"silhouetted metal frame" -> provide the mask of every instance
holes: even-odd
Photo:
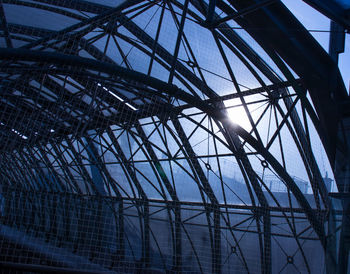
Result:
[[[158,90],[166,92],[170,95],[180,99],[205,112],[222,123],[227,126],[227,130],[235,132],[239,135],[261,154],[271,165],[274,169],[284,180],[292,191],[300,204],[305,210],[310,222],[320,237],[322,243],[324,236],[322,226],[313,214],[310,206],[294,182],[279,163],[274,158],[268,151],[247,132],[239,126],[228,123],[226,116],[224,113],[218,111],[210,105],[205,104],[189,94],[181,90],[174,85],[170,85],[158,80],[134,71],[131,71],[124,68],[79,57],[73,56],[67,56],[62,54],[54,53],[38,52],[20,49],[0,49],[0,58],[10,60],[12,59],[34,61],[52,62],[53,63],[77,66],[77,65],[109,73],[127,79],[133,79],[148,85]]]
[[[220,113],[216,113],[215,115],[210,112],[214,110],[211,110],[209,105],[203,104],[202,108],[203,112],[209,113],[211,116],[218,120],[223,119]],[[182,98],[183,96],[186,97],[186,100],[188,100],[190,106],[194,106],[198,107],[191,102],[191,100],[197,100],[190,97],[188,98],[187,99],[188,94],[184,93],[186,94],[181,93],[179,96],[178,94],[175,96],[173,95],[173,91],[172,91],[168,93],[174,96],[174,97]],[[198,82],[198,87],[203,87],[203,85]],[[163,55],[166,61],[166,59],[170,56]],[[194,79],[192,75],[191,77],[189,73],[188,76],[188,78],[190,78]],[[56,1],[42,1],[45,2],[58,2]],[[96,11],[95,7],[97,6],[92,5],[94,10]],[[250,142],[253,142],[254,144],[253,140],[249,140],[251,141],[247,143],[251,144]],[[232,128],[228,128],[227,131],[230,131],[231,129]],[[180,70],[177,66],[177,71],[181,71]],[[53,37],[52,33],[49,37]],[[170,89],[173,89],[172,85],[171,87],[170,85]],[[14,135],[14,137],[18,138],[18,136]],[[66,2],[62,5],[67,5]],[[242,133],[241,131],[241,134],[245,134],[244,132]],[[305,150],[305,144],[304,146],[304,152]],[[131,23],[129,21],[129,24],[133,24]],[[139,77],[137,75],[136,78],[138,78]],[[198,80],[193,80],[194,82]],[[247,141],[248,138],[244,140]],[[104,9],[102,6],[101,9]],[[127,23],[127,19],[126,17],[126,21]],[[208,92],[211,93],[212,91]],[[147,41],[147,40],[148,39],[144,40]],[[149,80],[148,78],[147,82]],[[128,24],[123,24],[126,25]],[[134,77],[136,76],[131,76]],[[133,25],[132,27],[134,27]],[[156,48],[158,48],[157,46]],[[140,79],[136,79],[138,80]],[[218,100],[220,100],[219,98]],[[159,55],[159,52],[158,53]]]

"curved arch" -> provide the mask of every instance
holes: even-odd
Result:
[[[72,1],[48,0],[6,0],[3,8],[0,2],[0,12],[7,16],[2,19],[3,33],[1,37],[9,48],[0,48],[0,87],[4,92],[0,99],[0,124],[1,137],[0,176],[5,185],[17,186],[18,193],[28,188],[39,189],[47,178],[44,189],[51,188],[42,204],[55,205],[55,195],[77,195],[89,206],[98,204],[94,199],[112,199],[105,217],[112,219],[115,246],[105,256],[144,268],[152,266],[174,271],[187,270],[187,266],[201,272],[223,272],[227,264],[235,264],[244,271],[270,273],[289,265],[312,272],[315,268],[312,259],[305,251],[309,247],[325,248],[324,216],[328,211],[328,192],[324,184],[309,136],[320,132],[323,143],[328,137],[319,113],[322,106],[311,106],[306,88],[311,82],[293,78],[292,69],[299,63],[288,64],[291,54],[287,56],[278,41],[268,41],[250,29],[249,20],[254,25],[266,14],[266,26],[288,26],[287,18],[273,18],[277,11],[285,12],[280,2],[259,3],[240,1],[203,1],[193,0],[147,1],[135,0],[109,6],[82,0]],[[28,6],[37,9],[37,14],[56,14],[60,18],[66,18],[66,28],[55,31],[48,30],[43,19],[20,22],[12,15],[13,11],[29,10]],[[243,109],[250,126],[234,124],[229,116],[231,108]],[[59,239],[52,216],[44,230],[49,229]],[[317,128],[308,131],[309,115]],[[7,200],[17,194],[15,189],[13,193],[3,192]],[[71,212],[79,216],[79,204]],[[128,218],[136,227],[124,225]],[[109,267],[116,270],[118,262],[112,262]],[[254,252],[249,251],[250,242],[255,244]],[[283,254],[276,256],[276,249],[281,248]],[[63,211],[58,217],[68,220]],[[14,204],[11,210],[13,215],[18,205]],[[17,226],[21,222],[11,218]],[[50,214],[55,214],[55,209],[49,209]],[[133,244],[134,237],[140,244]],[[202,251],[202,245],[209,247]]]
[[[218,110],[212,106],[201,101],[172,84],[168,84],[159,80],[135,71],[130,70],[116,65],[104,63],[90,59],[74,56],[55,53],[33,51],[21,49],[0,49],[0,59],[7,60],[16,60],[39,61],[69,65],[75,67],[82,67],[96,70],[97,71],[109,73],[115,77],[136,81],[147,85],[161,92],[164,92],[174,97],[182,100],[201,110],[221,122],[229,132],[231,131],[236,133],[249,143],[258,152],[269,162],[274,169],[281,177],[292,191],[300,204],[308,216],[310,222],[319,236],[323,245],[325,244],[324,239],[325,235],[321,225],[315,216],[309,204],[293,180],[274,157],[256,140],[245,130],[241,126],[233,124],[229,121],[226,114]]]

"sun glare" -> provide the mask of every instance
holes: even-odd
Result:
[[[226,108],[229,117],[232,122],[242,127],[246,130],[250,130],[251,128],[251,126],[247,115],[243,107],[244,106],[238,106],[230,102],[225,103],[226,107],[227,105],[227,110]]]

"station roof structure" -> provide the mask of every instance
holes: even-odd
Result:
[[[8,218],[2,225],[19,233],[38,230],[50,231],[52,247],[63,241],[66,245],[63,254],[70,252],[68,242],[80,241],[81,235],[61,241],[66,213],[56,211],[57,200],[69,209],[75,202],[81,205],[93,200],[83,218],[91,217],[94,229],[102,222],[105,230],[92,235],[100,240],[108,236],[107,229],[118,235],[114,245],[106,250],[93,252],[92,264],[114,271],[125,265],[146,269],[224,273],[233,265],[243,272],[281,273],[296,270],[303,272],[321,271],[323,266],[314,262],[320,260],[306,251],[316,248],[324,259],[322,251],[327,245],[325,225],[330,207],[329,191],[344,192],[348,187],[341,179],[337,180],[338,171],[347,165],[347,148],[344,124],[349,115],[347,89],[338,66],[338,57],[344,50],[345,33],[350,30],[349,7],[346,2],[309,0],[301,3],[334,25],[328,30],[329,50],[324,48],[289,8],[287,1],[271,0],[209,0],[128,1],[46,0],[1,0],[0,5],[1,28],[0,39],[0,177],[3,197],[9,201],[20,196],[21,204],[9,203],[4,211]],[[29,214],[36,215],[32,226],[21,223]],[[41,218],[48,219],[41,227],[33,225]],[[74,267],[61,258],[51,264],[61,266],[58,261]],[[113,227],[107,219],[112,215],[116,223]],[[98,261],[97,256],[108,258],[108,263]],[[56,219],[62,220],[62,225],[53,226]],[[102,200],[106,201],[105,207],[96,205]],[[160,220],[167,225],[156,227]],[[71,209],[73,216],[81,214]],[[334,182],[325,176],[325,170]],[[29,249],[37,244],[35,239]],[[101,208],[93,214],[93,208]]]

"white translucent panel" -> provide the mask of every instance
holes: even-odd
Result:
[[[18,182],[18,186],[56,190],[59,184],[57,177],[67,186],[67,192],[89,194],[79,199],[90,206],[78,228],[89,236],[100,228],[107,247],[113,251],[100,258],[96,247],[91,262],[115,269],[123,264],[141,267],[145,263],[147,226],[150,230],[150,271],[162,269],[172,272],[178,249],[177,233],[181,234],[182,272],[213,273],[215,244],[221,244],[221,273],[264,273],[261,250],[271,254],[271,273],[322,273],[323,254],[319,239],[298,201],[305,199],[314,209],[319,198],[314,196],[309,176],[306,171],[314,166],[304,163],[297,145],[299,141],[292,119],[284,117],[288,111],[287,99],[279,98],[286,89],[279,88],[262,90],[277,79],[283,81],[285,77],[260,44],[232,20],[213,29],[202,26],[207,15],[205,8],[197,10],[192,4],[207,6],[211,1],[201,1],[190,1],[181,40],[176,48],[183,6],[188,1],[143,1],[92,26],[88,34],[73,37],[68,42],[63,40],[43,51],[72,54],[117,65],[146,75],[126,80],[120,75],[85,68],[68,70],[60,63],[51,64],[49,73],[41,69],[39,79],[50,79],[68,91],[74,98],[73,103],[46,87],[38,80],[29,82],[33,95],[28,96],[18,68],[23,65],[24,75],[30,77],[26,69],[39,66],[33,61],[8,63],[1,76],[8,82],[23,83],[8,91],[15,99],[5,97],[0,100],[7,108],[0,118],[0,129],[9,144],[26,143],[19,137],[26,136],[30,144],[43,146],[44,151],[33,149],[34,157],[29,149],[7,155],[1,164],[6,182]],[[49,12],[16,5],[3,4],[11,34],[28,39],[41,39],[30,34],[22,35],[12,24],[22,24],[55,31],[76,24],[77,20]],[[304,122],[300,100],[295,109],[300,118],[301,134],[308,128],[315,160],[331,191],[337,191],[326,154],[309,117]],[[200,110],[173,96],[168,96],[166,89],[157,90],[146,85],[147,79],[157,86],[157,80],[175,85],[210,109],[215,108],[217,116],[228,114],[219,123],[205,115],[205,107]],[[276,160],[300,191],[292,194],[290,187],[263,156],[258,147],[253,147],[233,131],[238,129],[238,124]],[[89,225],[100,217],[105,223],[124,227],[125,258],[121,258],[115,238],[121,236],[115,228],[105,233],[105,226],[84,230],[86,219]],[[329,19],[317,22],[317,16],[302,7],[293,14],[309,28],[328,28]],[[98,7],[95,14],[73,11],[85,18],[92,18],[99,13],[126,2],[115,0],[87,0],[84,5]],[[98,193],[105,200],[112,200],[109,209],[93,216],[98,204],[93,196]],[[21,107],[21,101],[32,110],[33,123],[23,119],[19,111],[16,120],[11,119]],[[329,33],[313,33],[326,50]],[[341,69],[347,86],[347,79],[346,54],[340,55]],[[62,118],[68,115],[83,123],[75,128]],[[170,104],[166,111],[153,106],[153,99]],[[230,94],[232,99],[217,103],[207,99]],[[157,46],[155,41],[163,4],[164,15]],[[57,109],[46,107],[38,98],[57,103]],[[222,38],[229,36],[231,41],[214,41],[213,30]],[[61,150],[62,154],[49,145],[45,145],[47,138]],[[291,104],[297,97],[293,89],[289,88]],[[235,154],[240,142],[246,155]],[[89,108],[91,113],[80,111],[79,102]],[[219,203],[219,208],[213,208],[212,192]],[[68,4],[56,0],[56,4],[42,4],[51,7]],[[299,78],[288,65],[281,63],[294,77]],[[246,95],[255,87],[262,91],[258,94]],[[289,7],[306,5],[287,0]],[[221,4],[231,9],[231,1],[223,0]],[[217,16],[226,17],[226,13],[216,8]],[[5,135],[7,131],[15,137],[14,143]],[[49,126],[46,116],[58,121]],[[220,46],[230,63],[226,66]],[[120,26],[120,16],[128,20]],[[175,197],[181,202],[175,205],[171,201]],[[6,41],[0,38],[0,44],[6,48]],[[55,69],[65,71],[59,75],[54,73]],[[111,258],[114,264],[101,262]],[[238,95],[239,89],[244,95],[244,100]],[[261,207],[267,201],[268,211]],[[267,13],[272,6],[262,7]],[[57,217],[64,217],[58,208]],[[86,25],[75,30],[79,31],[90,26]],[[15,47],[22,43],[14,39]],[[36,130],[27,135],[33,125]],[[73,150],[67,143],[72,140]],[[120,123],[119,115],[126,119]],[[271,248],[267,244],[271,235]],[[267,77],[262,71],[271,72]],[[73,133],[67,136],[65,129]],[[86,250],[78,246],[78,252]],[[110,138],[110,129],[115,138]],[[255,123],[257,133],[252,130]]]

